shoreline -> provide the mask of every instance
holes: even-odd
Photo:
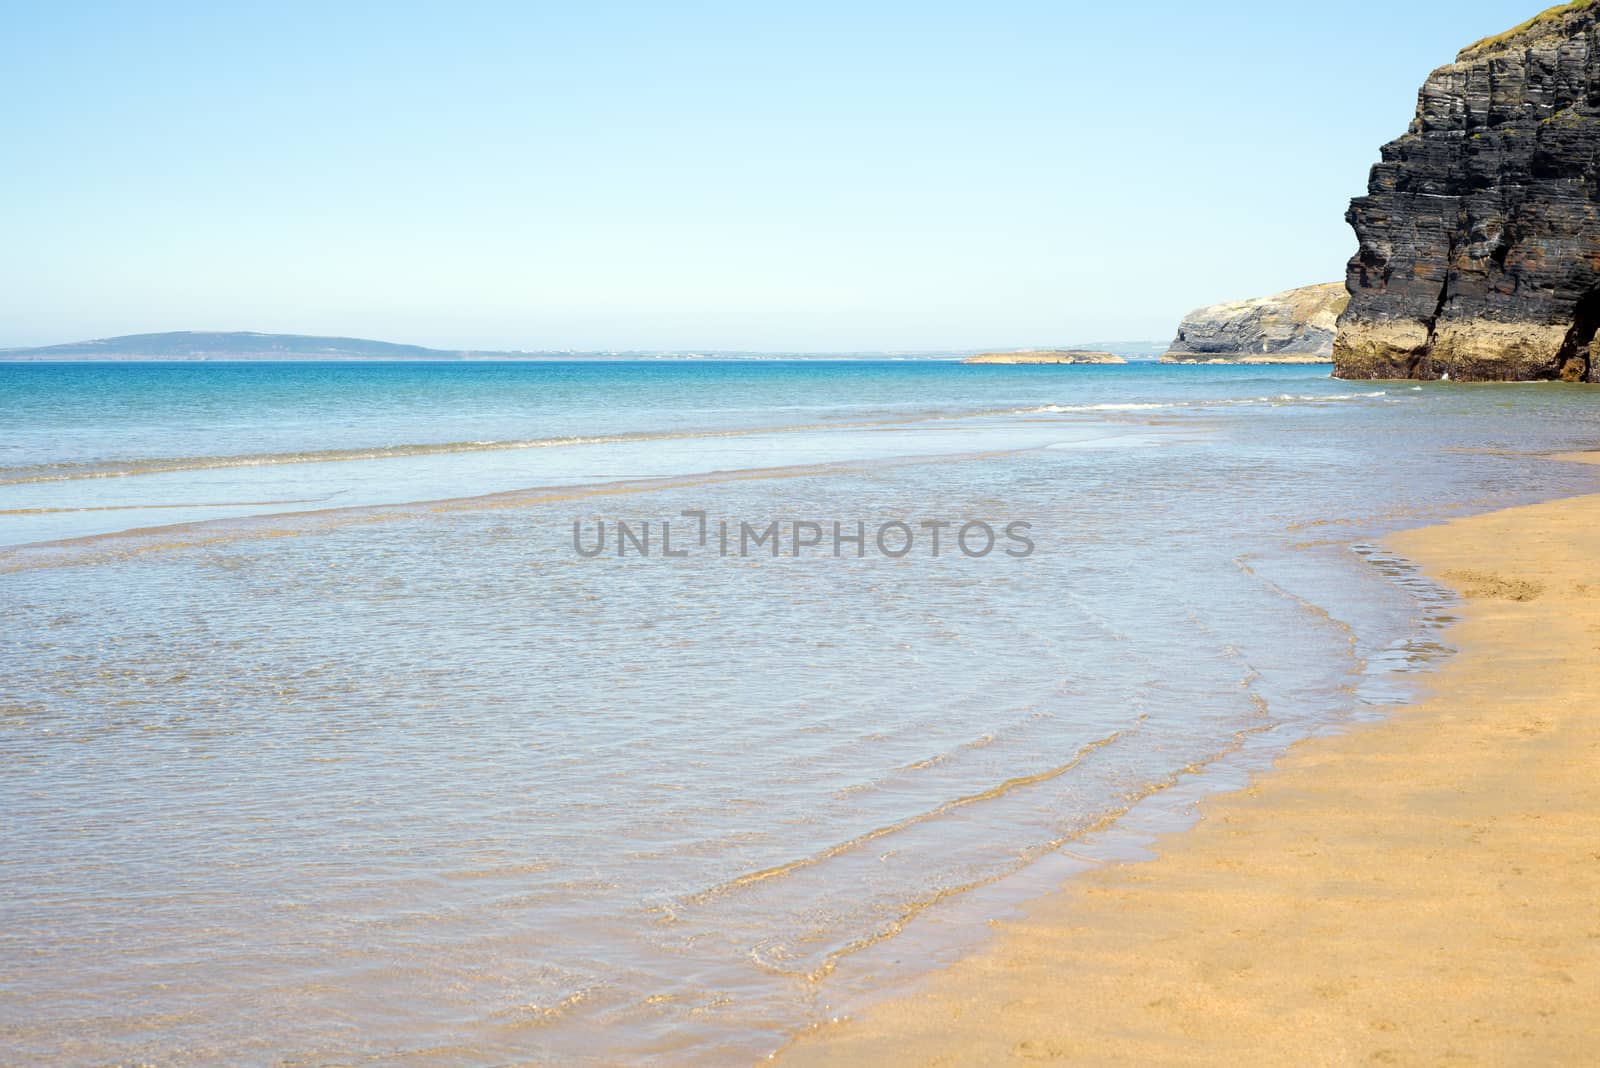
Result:
[[[1201,822],[1155,843],[1156,859],[1084,871],[995,928],[985,946],[853,1018],[801,1035],[779,1054],[785,1064],[971,1064],[1037,1060],[1092,1063],[1585,1063],[1600,1024],[1600,788],[1593,773],[1600,761],[1600,681],[1591,664],[1600,648],[1600,494],[1509,508],[1393,535],[1383,542],[1462,597],[1461,618],[1446,633],[1460,652],[1437,669],[1420,697],[1379,720],[1299,742],[1245,789],[1203,801]],[[1556,457],[1600,464],[1600,454]]]

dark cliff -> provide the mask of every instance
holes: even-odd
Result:
[[[1547,11],[1508,33],[1475,44],[1430,76],[1420,93],[1417,114],[1406,134],[1384,147],[1365,196],[1354,200],[1347,215],[1360,243],[1348,266],[1349,307],[1341,317],[1334,352],[1337,377],[1484,380],[1600,380],[1600,351],[1591,360],[1589,348],[1600,322],[1600,3],[1582,0]]]

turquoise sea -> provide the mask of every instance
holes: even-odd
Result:
[[[802,1029],[916,977],[982,936],[985,922],[1087,865],[1139,855],[1153,833],[1182,826],[1205,794],[1235,786],[1291,743],[1406,699],[1441,656],[1448,599],[1380,546],[1386,532],[1597,487],[1597,469],[1543,458],[1600,441],[1600,394],[1580,387],[1333,382],[1322,367],[968,367],[946,362],[691,361],[387,364],[0,364],[0,1050],[29,1065],[753,1063]]]

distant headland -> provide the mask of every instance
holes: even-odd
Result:
[[[1093,364],[1099,365],[1122,364],[1129,362],[1124,357],[1107,351],[1079,350],[1021,350],[1012,352],[994,352],[977,354],[962,361],[966,364],[1027,365]]]
[[[1233,301],[1197,309],[1185,316],[1167,353],[1162,358],[1165,363],[1214,363],[1293,364],[1331,362],[1338,317],[1350,301],[1344,283],[1328,283],[1291,290],[1265,297]]]

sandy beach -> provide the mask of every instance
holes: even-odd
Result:
[[[1022,920],[997,924],[990,946],[929,979],[915,992],[799,1040],[781,1057],[785,1064],[992,1064],[1051,1060],[1097,1064],[1593,1064],[1600,1025],[1600,600],[1600,495],[1500,511],[1392,537],[1387,544],[1463,595],[1462,619],[1448,633],[1460,654],[1441,667],[1423,699],[1378,722],[1299,744],[1248,789],[1206,802],[1200,824],[1159,844],[1156,861],[1095,870],[1031,906]]]

